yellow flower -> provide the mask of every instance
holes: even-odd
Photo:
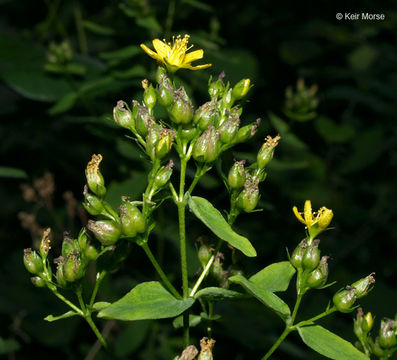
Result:
[[[312,206],[310,200],[306,200],[303,213],[298,212],[298,210],[296,206],[293,207],[293,211],[295,215],[299,221],[306,225],[309,234],[311,238],[313,238],[326,229],[329,225],[333,217],[333,212],[325,207],[321,207],[317,213],[312,211]]]
[[[174,72],[181,68],[186,68],[192,70],[198,70],[207,68],[211,66],[211,64],[207,64],[195,66],[190,65],[192,62],[203,58],[204,51],[202,49],[193,51],[189,53],[186,52],[194,46],[192,45],[188,47],[189,35],[186,34],[183,38],[179,35],[173,38],[172,44],[168,43],[164,40],[155,39],[152,41],[155,52],[143,44],[140,45],[143,50],[150,56],[158,61],[165,64],[169,71]]]

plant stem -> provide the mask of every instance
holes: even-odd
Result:
[[[297,313],[298,310],[302,299],[303,298],[303,294],[299,294],[298,293],[297,298],[293,311],[291,318],[291,324],[293,324],[295,320]]]
[[[204,269],[196,283],[190,293],[190,297],[193,297],[199,288],[202,282],[208,273],[215,259],[215,255],[212,255]]]
[[[141,246],[157,272],[164,284],[173,295],[178,299],[182,299],[182,297],[171,283],[159,264],[155,258],[146,241]]]
[[[331,314],[338,310],[334,307],[331,308],[316,316],[307,320],[302,321],[293,326],[294,330],[299,327],[306,326],[304,325],[309,325],[322,318]]]
[[[279,346],[289,334],[292,330],[289,326],[287,326],[276,342],[275,342],[271,348],[262,359],[263,360],[265,360],[269,358]]]
[[[106,275],[107,273],[104,269],[103,271],[97,274],[95,285],[92,293],[89,305],[91,307],[93,306],[99,287],[102,281]]]
[[[75,311],[81,316],[84,316],[83,311],[71,302],[68,300],[55,289],[51,287],[48,288],[54,293],[55,297],[56,296],[71,308]]]
[[[74,15],[75,19],[78,36],[78,41],[81,53],[84,55],[88,55],[88,46],[85,32],[84,27],[81,9],[78,1],[74,1],[73,6]]]

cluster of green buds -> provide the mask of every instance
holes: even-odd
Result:
[[[366,277],[359,280],[352,284],[345,287],[345,289],[339,290],[333,297],[333,303],[336,309],[342,313],[346,313],[350,312],[354,310],[356,301],[367,295],[372,288],[375,281],[373,273]]]
[[[355,319],[354,320],[353,325],[354,333],[359,341],[355,345],[368,356],[374,355],[381,359],[389,359],[397,349],[397,314],[395,319],[383,318],[381,321],[378,336],[373,340],[370,333],[374,324],[374,319],[371,313],[364,314],[362,308],[359,308]]]
[[[316,111],[318,104],[318,99],[316,96],[318,89],[317,85],[313,85],[310,87],[306,87],[304,79],[300,78],[297,82],[296,91],[295,93],[291,87],[286,88],[286,98],[284,108],[284,113],[290,118],[294,120],[301,121],[307,121],[312,119],[316,117]]]
[[[63,41],[59,43],[51,42],[48,49],[47,56],[47,61],[52,64],[66,64],[71,61],[72,61],[74,55],[72,47],[70,42],[68,41]]]
[[[264,143],[257,154],[257,162],[246,168],[245,165],[246,161],[235,161],[229,171],[227,178],[227,183],[231,196],[231,216],[234,217],[238,215],[240,211],[249,212],[254,211],[258,203],[260,197],[259,190],[259,183],[265,180],[267,174],[265,170],[266,167],[273,157],[275,148],[278,144],[280,138],[279,134],[274,138],[267,136]]]

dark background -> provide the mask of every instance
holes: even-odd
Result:
[[[85,181],[84,169],[93,152],[104,155],[102,169],[109,188],[109,201],[116,205],[121,195],[139,196],[145,185],[145,167],[136,148],[112,122],[112,109],[118,99],[129,101],[141,98],[140,82],[144,77],[154,80],[155,62],[138,49],[123,56],[119,49],[175,34],[189,33],[193,44],[205,50],[205,62],[214,63],[210,69],[198,72],[182,70],[177,73],[199,105],[209,99],[206,93],[208,75],[217,76],[223,69],[232,84],[244,77],[250,77],[254,85],[242,117],[245,124],[259,117],[264,120],[253,142],[235,148],[233,154],[224,157],[225,169],[234,158],[253,160],[265,136],[280,133],[283,139],[269,168],[268,178],[262,185],[261,212],[242,216],[235,223],[236,230],[248,236],[258,252],[258,258],[241,260],[248,276],[273,262],[287,259],[285,248],[292,250],[304,236],[303,228],[292,215],[291,206],[303,207],[304,200],[311,198],[315,209],[324,205],[334,210],[334,229],[320,236],[322,253],[331,256],[329,280],[339,282],[330,289],[309,294],[302,304],[302,318],[321,312],[337,289],[375,271],[377,282],[373,292],[361,302],[365,310],[376,314],[376,329],[382,316],[394,317],[396,310],[396,169],[397,31],[397,8],[394,1],[385,1],[376,9],[370,0],[338,6],[311,1],[291,3],[284,1],[153,1],[137,0],[115,1],[54,1],[2,0],[0,4],[0,170],[0,336],[10,347],[9,359],[46,358],[83,359],[96,340],[87,325],[75,318],[47,324],[43,319],[48,314],[59,314],[66,309],[47,291],[33,287],[22,263],[22,249],[36,246],[39,230],[51,226],[59,239],[65,229],[75,235],[86,219],[79,206]],[[258,359],[282,331],[281,322],[254,300],[219,303],[216,309],[223,319],[214,325],[215,359]],[[97,359],[171,359],[181,348],[181,331],[172,329],[169,321],[99,324],[110,328],[111,353],[98,352]],[[140,248],[136,247],[124,265],[107,279],[99,296],[103,300],[114,301],[139,282],[157,279]],[[170,204],[157,214],[158,226],[151,244],[168,273],[178,276],[176,209]],[[295,121],[284,115],[285,89],[303,76],[308,86],[317,83],[319,103],[316,116],[308,121]],[[45,70],[50,42],[69,41],[74,52],[72,70],[63,68],[56,74]],[[219,209],[227,208],[227,192],[213,169],[197,189],[197,193],[208,197]],[[292,334],[273,359],[321,359],[306,347]],[[337,314],[321,323],[353,342],[352,314]],[[208,231],[189,215],[188,227],[192,275],[199,268],[194,252],[195,237]],[[384,13],[385,21],[336,20],[335,13],[344,11]],[[26,185],[24,198],[21,186],[39,181],[47,171],[53,175],[54,191],[48,175],[42,186],[42,196],[28,198]],[[207,334],[203,324],[192,330],[195,342]],[[294,298],[292,285],[285,297],[290,304]]]

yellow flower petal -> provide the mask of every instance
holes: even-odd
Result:
[[[329,225],[333,217],[333,211],[324,207],[323,207],[319,210],[318,215],[318,225],[321,230],[325,230]]]
[[[162,59],[167,58],[171,50],[170,46],[158,39],[154,39],[152,42],[155,50]]]
[[[297,219],[301,222],[306,225],[306,223],[302,216],[301,215],[298,211],[297,207],[295,206],[294,205],[293,209],[292,209]]]
[[[184,68],[186,68],[192,70],[198,70],[205,69],[212,66],[212,64],[206,64],[202,65],[192,66],[189,64],[183,64],[183,65],[179,67]]]
[[[162,61],[162,59],[157,53],[153,51],[144,44],[140,44],[140,47],[150,56],[155,59],[159,61]]]
[[[201,49],[199,50],[193,51],[189,53],[185,54],[184,61],[184,63],[190,63],[192,62],[200,59],[203,58],[204,51]]]
[[[304,210],[304,216],[306,225],[309,227],[313,224],[314,220],[313,219],[312,207],[310,199],[305,201]]]

